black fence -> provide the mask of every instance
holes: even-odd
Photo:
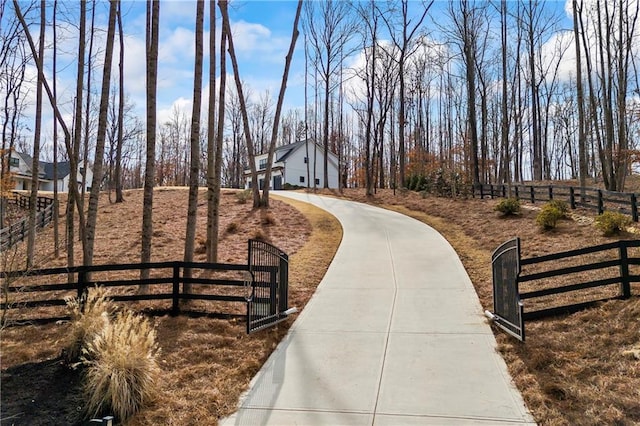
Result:
[[[0,251],[3,251],[26,239],[29,233],[29,229],[28,218],[15,223],[8,227],[0,229]],[[36,229],[43,228],[53,221],[54,207],[54,199],[47,197],[37,197]],[[29,210],[31,205],[30,197],[24,195],[19,193],[14,193],[14,197],[7,200],[14,203],[20,207]]]
[[[614,192],[595,188],[586,188],[567,186],[545,185],[503,185],[481,184],[474,187],[474,196],[480,197],[501,198],[512,197],[533,203],[538,202],[547,202],[551,200],[561,200],[567,202],[572,209],[579,207],[591,209],[600,214],[607,210],[617,211],[631,216],[636,223],[639,219],[637,194],[631,193]]]
[[[585,248],[525,259],[520,259],[519,238],[505,242],[496,250],[492,259],[493,263],[494,312],[490,313],[498,326],[524,342],[524,321],[555,315],[573,313],[605,301],[616,299],[629,299],[632,295],[632,284],[640,282],[640,252],[640,240],[626,240]],[[532,309],[524,309],[530,304]],[[520,269],[525,268],[525,274]]]
[[[247,318],[247,333],[260,330],[283,320],[287,317],[288,271],[287,255],[268,243],[250,239],[248,245],[249,255],[247,264],[233,264],[190,262],[159,262],[153,263],[79,266],[67,268],[54,268],[24,271],[0,272],[0,276],[4,281],[3,289],[4,299],[0,306],[3,311],[15,311],[21,314],[15,317],[8,317],[9,324],[44,323],[69,319],[68,315],[57,315],[50,310],[38,312],[39,308],[62,307],[55,312],[65,314],[66,299],[73,296],[80,297],[98,286],[108,289],[120,288],[118,291],[109,290],[108,298],[116,302],[151,302],[138,307],[149,313],[174,315],[183,314],[221,318]],[[150,277],[146,279],[139,279],[140,270],[148,270]],[[35,312],[38,317],[24,318],[25,311]],[[140,292],[140,285],[147,286],[148,291]],[[259,257],[254,254],[263,252],[268,253]],[[34,278],[45,282],[33,283]]]

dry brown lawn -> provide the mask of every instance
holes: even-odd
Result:
[[[217,319],[163,316],[154,318],[161,353],[159,357],[162,374],[159,397],[155,403],[132,418],[131,425],[162,424],[188,425],[217,423],[217,419],[234,411],[241,394],[292,323],[290,319],[271,329],[246,336],[244,322]],[[248,238],[261,238],[279,247],[290,255],[290,305],[302,309],[322,278],[341,240],[342,232],[338,221],[321,210],[302,203],[286,203],[272,198],[270,210],[253,210],[250,203],[241,204],[233,191],[226,191],[222,197],[219,261],[229,263],[246,263]],[[1,345],[2,385],[2,422],[24,425],[77,423],[84,404],[79,392],[80,374],[64,366],[60,356],[69,331],[69,323],[59,323],[42,326],[27,325],[2,329]],[[142,197],[142,191],[128,191],[124,204],[110,204],[106,198],[102,199],[95,256],[95,264],[134,262],[139,259]],[[180,260],[183,252],[187,194],[185,189],[160,189],[154,194],[154,224],[153,261]],[[64,265],[66,258],[64,252],[58,259],[51,259],[51,228],[38,237],[40,266]],[[199,207],[197,261],[204,261],[205,215],[206,208],[202,200]],[[200,192],[200,199],[204,200],[205,192]],[[77,246],[76,260],[81,257]],[[15,257],[20,258],[22,254],[19,249]],[[9,315],[19,315],[11,310]]]
[[[636,295],[629,300],[614,300],[575,314],[526,322],[527,342],[523,344],[496,330],[499,350],[506,361],[516,384],[538,423],[544,425],[640,425],[640,326],[640,284],[634,284],[631,292]],[[571,220],[562,220],[554,231],[543,232],[535,225],[535,217],[540,204],[532,205],[524,203],[521,214],[515,217],[502,217],[493,209],[498,200],[460,199],[448,199],[429,196],[425,198],[414,192],[393,193],[389,190],[379,190],[374,197],[366,198],[362,191],[347,190],[344,195],[352,199],[375,204],[410,215],[428,224],[443,234],[456,250],[464,264],[476,289],[484,309],[492,310],[491,253],[502,242],[517,236],[521,238],[522,257],[526,258],[611,242],[616,239],[603,237],[593,226],[593,213],[586,211],[573,211]],[[637,228],[632,228],[617,239],[640,239]],[[525,300],[525,310],[533,310]],[[631,274],[640,274],[637,268]],[[523,268],[523,273],[533,272]],[[565,300],[575,296],[568,294]]]
[[[527,322],[527,341],[524,345],[496,330],[498,347],[536,420],[542,425],[563,425],[640,424],[640,298],[635,296],[628,300],[611,301],[576,314]],[[243,324],[230,321],[183,317],[155,317],[161,349],[161,366],[164,371],[161,398],[134,418],[132,424],[211,424],[234,410],[240,394],[289,327],[289,322],[251,336],[245,335]],[[592,225],[593,213],[575,210],[571,219],[561,221],[555,231],[541,232],[534,223],[539,205],[526,205],[518,217],[504,218],[493,210],[497,200],[424,198],[418,193],[381,190],[373,197],[366,198],[361,188],[332,196],[342,196],[396,210],[429,224],[445,236],[461,257],[485,309],[492,309],[492,297],[490,259],[493,249],[506,240],[519,235],[524,258],[614,241],[601,236]],[[245,262],[247,238],[262,236],[291,254],[291,306],[302,307],[315,289],[338,246],[341,235],[339,224],[319,210],[300,203],[287,204],[274,200],[270,211],[252,211],[249,204],[238,204],[234,194],[223,196],[221,262]],[[48,384],[25,374],[23,380],[33,379],[33,384],[25,386],[25,381],[7,389],[7,380],[16,382],[14,375],[22,371],[48,371],[49,364],[56,364],[64,340],[66,324],[44,326],[23,326],[4,330],[2,335],[3,415],[8,392],[20,389],[25,393],[22,405],[15,404],[18,412],[37,408],[43,393],[34,387]],[[102,204],[96,263],[137,261],[139,254],[141,192],[131,191],[123,205]],[[154,214],[154,260],[172,260],[182,255],[186,191],[174,189],[156,191]],[[78,385],[79,377],[67,373],[68,389]],[[638,239],[638,232],[633,229],[617,238]],[[46,247],[50,234],[39,236],[40,247]],[[64,264],[65,258],[48,260],[47,265]],[[56,370],[49,374],[52,381],[61,374]],[[70,407],[81,402],[68,396]],[[49,249],[44,248],[41,257],[43,264]],[[633,294],[640,294],[640,286],[634,284]],[[198,235],[204,242],[204,227]],[[204,201],[199,208],[204,213]]]

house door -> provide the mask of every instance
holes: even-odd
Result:
[[[273,189],[276,190],[281,190],[282,188],[282,176],[274,176],[273,181]]]

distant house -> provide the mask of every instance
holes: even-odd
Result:
[[[305,187],[314,187],[314,177],[316,187],[324,187],[324,148],[310,140],[305,140],[275,148],[274,159],[271,170],[271,188],[276,190],[283,189],[286,184]],[[328,154],[328,182],[330,188],[338,188],[338,156],[332,152]],[[269,154],[262,154],[255,157],[259,186],[263,189],[266,168]],[[245,177],[245,188],[251,188],[251,173],[248,168],[244,173]],[[314,172],[314,159],[315,161],[315,175]]]
[[[56,184],[58,192],[68,192],[69,187],[70,161],[58,162],[57,178],[54,182],[53,163],[40,161],[38,166],[39,184],[39,190],[46,191],[53,191]],[[9,159],[10,171],[16,184],[15,190],[31,190],[32,167],[33,161],[32,157],[27,154],[13,151]],[[81,190],[82,182],[82,174],[86,174],[86,190],[90,190],[92,183],[93,176],[91,168],[85,168],[82,161],[79,162],[78,189]]]

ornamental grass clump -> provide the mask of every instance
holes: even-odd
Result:
[[[595,218],[594,226],[603,233],[604,236],[613,236],[625,231],[627,227],[632,223],[631,218],[618,212],[605,211],[605,212]]]
[[[509,216],[518,214],[520,211],[520,201],[516,198],[508,198],[500,200],[494,209],[499,212],[504,216]]]
[[[83,351],[82,362],[85,368],[85,377],[84,390],[87,402],[86,411],[92,417],[108,414],[114,415],[122,423],[141,409],[146,404],[152,401],[157,391],[157,383],[160,371],[156,361],[158,350],[155,331],[151,324],[144,317],[125,310],[117,314],[92,341],[87,344]]]
[[[67,306],[71,318],[68,342],[63,351],[66,362],[71,365],[79,361],[83,349],[88,342],[92,341],[97,334],[101,333],[109,322],[109,318],[113,311],[113,306],[111,301],[107,297],[105,290],[101,288],[96,288],[87,293],[84,293],[80,298],[76,297],[65,299]]]

